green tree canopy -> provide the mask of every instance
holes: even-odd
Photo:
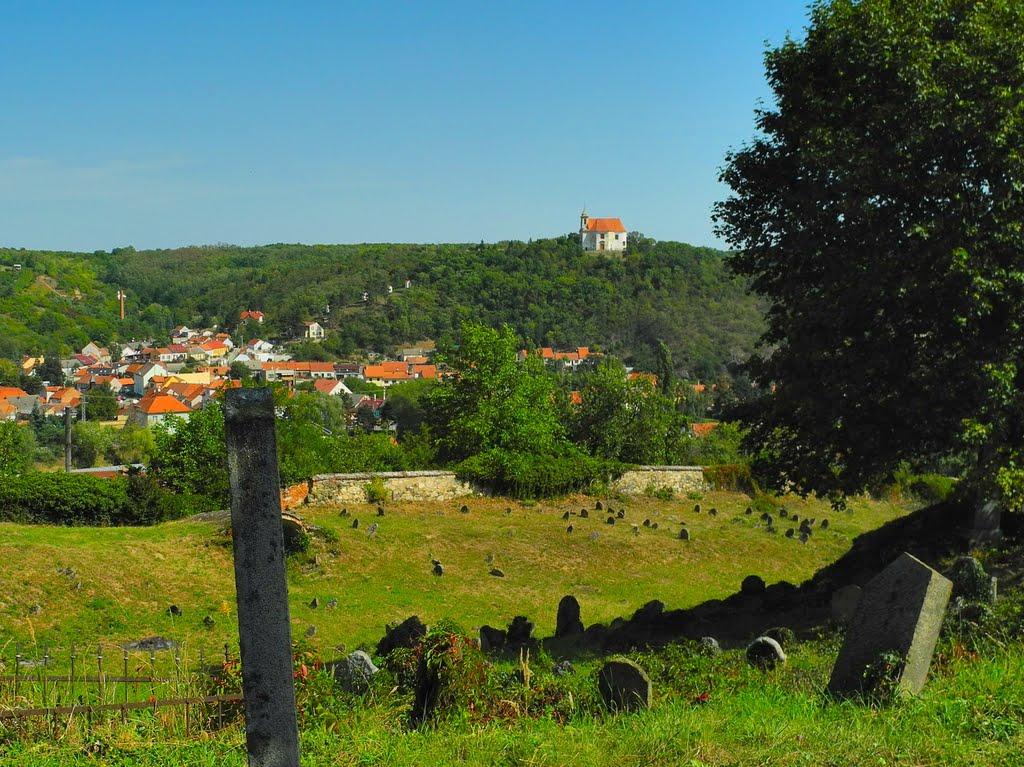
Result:
[[[945,456],[968,447],[977,455],[975,476],[990,492],[998,485],[1015,507],[1024,502],[1024,333],[1024,152],[1024,5],[1016,0],[966,1],[833,0],[814,4],[805,40],[790,40],[765,54],[766,69],[775,104],[757,111],[758,138],[728,156],[721,176],[733,195],[716,206],[717,231],[737,250],[731,266],[771,301],[761,354],[750,367],[763,389],[777,384],[777,391],[745,414],[752,442],[765,448],[764,466],[779,484],[841,498],[888,476],[901,460]]]
[[[443,347],[437,357],[439,363],[447,365],[452,373],[430,392],[427,398],[429,423],[442,460],[457,461],[495,448],[525,454],[553,455],[562,452],[567,445],[564,430],[558,420],[553,397],[553,381],[545,372],[539,358],[532,356],[522,363],[516,360],[520,345],[514,332],[507,325],[498,330],[467,322],[462,325],[460,344]]]

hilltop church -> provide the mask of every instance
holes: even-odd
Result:
[[[580,242],[583,249],[589,251],[623,251],[626,246],[627,232],[619,218],[590,218],[584,208],[580,218]]]

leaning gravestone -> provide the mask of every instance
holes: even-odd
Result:
[[[623,658],[608,661],[599,671],[598,684],[600,694],[610,708],[618,710],[635,710],[649,708],[651,699],[651,681],[642,668],[633,662]]]
[[[582,634],[585,629],[581,620],[581,611],[579,601],[572,595],[566,595],[561,600],[557,609],[555,636],[562,637]]]
[[[866,673],[886,654],[893,653],[903,660],[902,668],[897,669],[894,682],[898,688],[915,694],[923,687],[952,589],[952,582],[908,553],[903,553],[865,586],[851,626],[833,669],[828,688],[836,697],[871,691],[864,689]]]

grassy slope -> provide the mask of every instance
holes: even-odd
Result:
[[[572,519],[576,532],[567,535],[561,516],[567,510],[594,509],[591,500],[572,499],[529,506],[497,499],[470,500],[470,513],[460,514],[458,503],[391,506],[380,520],[371,506],[350,507],[362,524],[357,531],[331,507],[308,507],[301,511],[310,522],[337,532],[337,543],[316,542],[311,556],[289,564],[293,635],[300,636],[310,624],[319,629],[312,643],[328,655],[336,648],[375,643],[385,623],[418,613],[426,622],[452,617],[468,631],[484,623],[503,626],[515,615],[524,614],[534,620],[541,635],[551,634],[558,600],[569,592],[581,601],[585,624],[628,615],[650,599],[660,599],[670,608],[685,607],[735,592],[744,576],[756,572],[769,583],[785,579],[797,584],[845,552],[855,536],[903,513],[897,506],[858,501],[853,514],[835,514],[819,503],[789,500],[786,507],[802,516],[830,517],[831,529],[817,532],[807,545],[761,530],[756,516],[745,516],[746,496],[713,494],[701,500],[705,510],[717,506],[718,517],[693,513],[693,501],[667,502],[644,498],[611,503],[628,514],[613,527],[603,523],[605,515],[591,511],[590,520]],[[233,576],[229,539],[208,523],[178,522],[153,528],[77,529],[0,525],[0,557],[6,563],[0,578],[0,651],[8,655],[11,638],[28,645],[94,644],[101,638],[110,645],[158,633],[210,651],[228,641],[236,645]],[[647,518],[659,523],[659,530],[643,529],[634,537],[630,526]],[[444,562],[446,573],[441,579],[430,574],[432,556]],[[685,520],[693,540],[678,541],[679,520]],[[181,606],[184,616],[174,619],[165,613],[169,604]],[[212,631],[201,626],[207,613],[217,621]],[[365,529],[376,521],[380,530],[371,539]],[[505,571],[504,579],[488,575],[491,566]],[[56,571],[69,566],[77,573],[72,579]],[[331,597],[340,600],[336,611],[325,608]],[[318,596],[320,609],[308,606]]]

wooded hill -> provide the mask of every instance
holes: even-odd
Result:
[[[340,358],[365,350],[387,353],[402,343],[453,336],[464,319],[496,326],[507,323],[530,344],[568,349],[583,345],[607,351],[640,368],[652,368],[658,340],[667,343],[680,375],[707,379],[748,354],[762,329],[763,307],[727,269],[722,251],[642,238],[623,256],[581,251],[576,234],[525,243],[413,245],[409,244],[206,246],[150,251],[123,248],[89,254],[0,249],[0,356],[11,357],[32,351],[69,353],[92,339],[105,344],[137,338],[166,339],[173,326],[206,327],[216,324],[235,332],[240,312],[249,308],[267,313],[266,325],[245,327],[242,335],[284,340],[298,336],[302,321],[319,320],[329,334],[318,350],[327,358]],[[121,287],[128,295],[126,321],[119,322],[116,293]]]

